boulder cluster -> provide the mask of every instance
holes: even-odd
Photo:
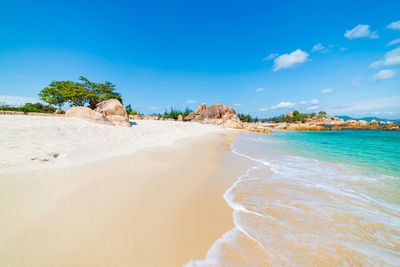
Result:
[[[281,123],[277,123],[267,124],[271,127],[275,129],[285,130],[308,131],[334,131],[346,129],[354,129],[377,130],[389,130],[400,131],[400,124],[395,124],[389,121],[385,122],[377,122],[375,119],[370,122],[363,120],[355,121],[357,120],[349,120],[345,121],[336,117],[326,117],[324,118],[319,118],[316,120],[308,120],[304,123],[299,122],[293,123],[287,123],[285,122]],[[330,125],[333,127],[326,127],[326,125]]]
[[[121,104],[119,100],[115,99],[111,99],[104,101],[97,104],[94,110],[87,107],[83,107],[81,106],[77,107],[73,107],[67,110],[65,114],[66,117],[76,117],[91,122],[107,125],[119,126],[130,127],[130,123],[125,107]]]
[[[195,122],[200,123],[217,125],[224,128],[241,129],[252,132],[269,133],[274,133],[271,129],[264,126],[259,123],[245,123],[240,120],[237,115],[234,109],[228,106],[221,104],[214,104],[208,107],[207,108],[206,103],[201,103],[194,113],[193,112],[189,113],[186,117],[179,115],[177,120],[183,122]],[[164,119],[157,116],[134,115],[130,115],[128,119],[137,120],[174,120],[172,119]]]

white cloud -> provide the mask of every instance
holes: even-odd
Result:
[[[323,50],[326,48],[320,43],[316,43],[318,44],[314,45],[311,51],[313,52]]]
[[[281,69],[283,69],[292,68],[301,64],[307,61],[309,56],[310,55],[306,52],[299,49],[298,49],[288,54],[284,54],[278,57],[274,60],[274,64],[273,71],[277,71]]]
[[[299,103],[302,105],[306,105],[307,103],[307,101],[300,101]]]
[[[348,49],[349,48],[342,47],[338,49],[342,52],[344,52],[348,50]]]
[[[284,102],[280,102],[279,104],[271,106],[270,109],[274,109],[289,108],[294,107],[296,104],[292,102],[288,102],[282,101]]]
[[[310,102],[311,105],[314,105],[319,104],[319,101],[316,99],[312,99]]]
[[[385,46],[389,46],[394,45],[400,43],[400,39],[396,39],[391,41]]]
[[[30,97],[12,96],[0,95],[0,105],[20,106],[24,105],[26,103],[39,103],[37,102],[43,103],[39,99]]]
[[[157,110],[161,109],[161,107],[157,107],[151,106],[153,107],[148,107],[152,110]]]
[[[387,27],[387,28],[396,30],[400,30],[400,20],[398,21],[397,21],[390,23]]]
[[[196,100],[192,100],[190,99],[185,102],[188,104],[192,104],[198,102]]]
[[[334,90],[330,88],[325,88],[327,89],[323,89],[322,88],[321,93],[325,94],[330,93],[332,93]]]
[[[376,61],[371,64],[370,67],[373,68],[379,67],[382,66],[390,66],[399,65],[400,63],[400,47],[397,48],[386,53],[383,60]]]
[[[339,115],[343,115],[354,116],[356,117],[361,115],[363,116],[367,116],[370,114],[377,114],[378,112],[383,113],[389,114],[388,112],[398,111],[397,112],[399,115],[400,101],[400,95],[393,95],[391,96],[375,97],[370,99],[362,100],[357,102],[353,102],[348,104],[335,105],[324,108],[324,110],[332,114]]]
[[[374,75],[373,75],[372,79],[373,81],[389,79],[394,77],[397,73],[397,71],[395,70],[389,69],[385,69],[380,71]]]
[[[258,88],[257,87],[256,92],[261,92],[265,90],[264,88]]]
[[[278,56],[280,55],[276,53],[271,53],[271,54],[263,59],[263,61],[271,60],[277,57]]]
[[[268,108],[261,108],[257,110],[261,112],[268,111]]]
[[[350,81],[351,85],[351,86],[356,87],[360,85],[360,82],[365,78],[361,75],[355,78]]]
[[[234,106],[242,106],[244,104],[239,103],[235,103]]]
[[[307,107],[307,110],[311,110],[310,111],[319,109],[319,106],[315,105],[313,106]]]
[[[351,30],[347,30],[344,35],[347,38],[351,40],[353,39],[362,38],[366,38],[375,39],[379,37],[376,33],[377,32],[371,32],[370,30],[370,26],[368,25],[364,25],[360,24]]]

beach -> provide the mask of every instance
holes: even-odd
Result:
[[[0,221],[0,265],[6,266],[181,266],[193,259],[203,259],[214,242],[225,232],[233,228],[232,212],[222,195],[235,181],[238,174],[248,167],[237,163],[235,168],[223,168],[227,161],[231,163],[239,160],[229,151],[229,143],[233,140],[235,132],[198,124],[171,122],[139,122],[128,129],[93,124],[73,119],[28,117],[19,116],[7,117],[3,115],[0,119],[3,129],[19,126],[18,131],[9,129],[9,133],[14,131],[14,139],[10,136],[4,139],[6,130],[2,132],[2,142],[7,141],[7,147],[2,143],[1,157],[3,162],[0,184],[0,211],[2,215]],[[127,143],[134,144],[125,130],[136,132],[130,136],[138,137],[142,133],[139,145],[127,154],[117,156],[117,150],[107,147],[107,141],[114,133],[116,139],[108,142],[118,147],[122,141],[124,147],[118,153],[128,153]],[[63,153],[64,157],[41,162],[30,160],[34,153],[45,155],[56,152]],[[95,138],[105,140],[98,151],[112,156],[102,155],[103,159],[97,159],[96,155],[88,156],[94,148]],[[38,136],[13,143],[9,140],[18,140],[18,134]],[[60,134],[58,139],[52,129],[62,132],[71,131],[65,135]],[[152,137],[154,143],[146,144],[146,137]],[[26,160],[20,158],[24,145]],[[177,140],[166,140],[172,135]],[[4,163],[8,156],[12,161]],[[48,142],[53,142],[52,151]],[[42,151],[38,146],[43,142]],[[83,146],[75,152],[77,146]]]

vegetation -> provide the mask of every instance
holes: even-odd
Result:
[[[125,108],[127,112],[128,115],[139,115],[139,113],[135,110],[133,110],[131,105],[129,103],[126,107],[125,105]]]
[[[278,118],[273,118],[269,121],[275,122],[273,123],[285,122],[289,123],[298,122],[304,122],[309,118],[319,117],[319,118],[323,117],[327,117],[327,113],[323,111],[320,111],[318,114],[314,113],[306,114],[308,113],[300,113],[300,112],[296,110],[292,112],[292,114],[289,113],[282,116]]]
[[[92,82],[80,75],[79,82],[67,81],[53,81],[39,93],[40,99],[51,105],[62,107],[66,102],[72,106],[83,106],[88,103],[90,108],[95,108],[97,103],[113,98],[118,99],[122,104],[122,97],[116,90],[115,85],[110,82],[98,83]]]
[[[247,115],[239,113],[238,115],[239,119],[243,122],[258,122],[258,117],[252,118],[254,117],[251,117],[248,113]]]
[[[171,107],[169,112],[166,110],[163,114],[159,113],[149,114],[152,116],[157,116],[161,118],[167,119],[171,119],[177,120],[179,115],[181,115],[184,117],[188,116],[190,112],[194,113],[195,112],[187,107],[186,107],[184,111],[179,110],[172,107]]]
[[[9,111],[17,111],[26,113],[30,112],[49,113],[54,113],[56,110],[57,109],[50,105],[44,105],[40,103],[34,103],[36,104],[29,103],[27,103],[20,107],[13,107],[6,105],[0,106],[0,110]]]

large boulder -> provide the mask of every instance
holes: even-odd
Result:
[[[109,119],[113,124],[113,125],[118,126],[130,127],[130,124],[128,116],[125,108],[118,99],[110,99],[109,100],[103,101],[99,103],[96,105],[96,109],[94,111],[101,113]]]
[[[285,117],[292,117],[290,118],[294,117],[294,116],[293,112],[290,112],[282,116]]]
[[[183,122],[184,120],[183,115],[179,114],[181,115],[178,115],[178,119],[176,120]]]
[[[59,108],[58,107],[54,113],[55,114],[62,114],[62,111],[60,107]]]
[[[86,120],[86,121],[107,125],[113,125],[113,123],[106,117],[101,113],[95,111],[87,107],[82,107],[78,106],[80,107],[73,107],[67,110],[65,114],[66,117],[74,117]]]
[[[186,121],[190,121],[195,119],[195,116],[193,112],[191,112],[183,119]]]
[[[240,122],[239,118],[238,118],[234,109],[228,106],[221,104],[213,104],[201,112],[201,114],[194,120],[198,121],[209,122],[214,122],[220,119],[225,122],[227,121]]]
[[[197,109],[195,113],[195,115],[200,115],[206,108],[206,103],[201,103]]]

